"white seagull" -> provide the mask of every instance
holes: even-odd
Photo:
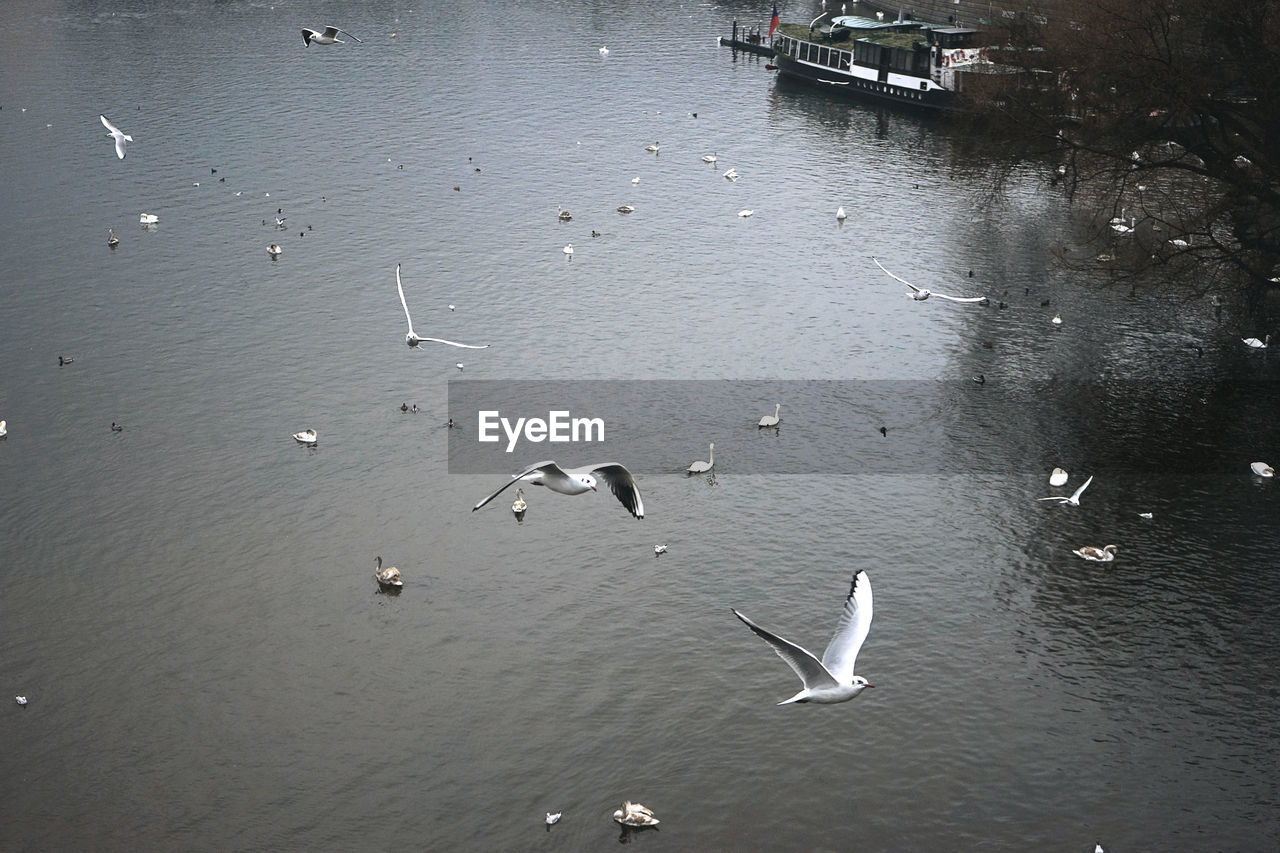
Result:
[[[1090,475],[1088,479],[1069,497],[1059,496],[1050,496],[1037,499],[1042,501],[1049,500],[1058,501],[1060,505],[1080,506],[1080,498],[1082,494],[1092,482],[1093,475]]]
[[[688,473],[704,473],[710,471],[714,464],[714,442],[709,444],[709,459],[706,461],[694,461],[686,469]]]
[[[654,546],[654,551],[655,555],[660,555],[668,551],[668,546],[665,544],[659,544]]]
[[[14,697],[16,702],[19,706],[24,706],[28,704],[27,697],[20,695]]]
[[[1082,546],[1078,549],[1073,550],[1073,553],[1089,561],[1104,562],[1111,562],[1114,558],[1115,554],[1118,549],[1116,545],[1112,544],[1101,548],[1094,546]]]
[[[400,571],[394,566],[382,569],[383,558],[380,555],[375,558],[377,567],[375,571],[375,576],[382,590],[397,590],[401,589],[403,585]]]
[[[614,811],[613,819],[621,825],[633,827],[645,827],[657,825],[660,821],[655,817],[652,810],[638,803],[633,803],[625,800],[620,809]]]
[[[731,182],[735,181],[741,176],[732,168],[731,168],[722,173],[722,176]]]
[[[1051,473],[1049,480],[1050,485],[1056,487],[1064,485],[1068,479],[1068,473],[1063,469],[1059,467],[1055,467]]]
[[[985,297],[956,297],[928,290],[917,286],[890,272],[873,257],[872,259],[880,269],[892,278],[909,287],[913,292],[909,294],[914,301],[923,301],[933,296],[954,302],[987,304],[989,300]]]
[[[132,136],[124,133],[117,128],[106,119],[105,116],[100,114],[100,119],[102,123],[108,131],[107,136],[114,139],[115,146],[115,150],[119,159],[124,159],[126,155],[126,148],[125,143],[134,141]]]
[[[473,345],[431,337],[421,337],[414,332],[411,319],[404,296],[400,273],[400,264],[397,264],[396,273],[398,293],[405,312],[408,325],[408,331],[405,337],[406,343],[411,347],[416,347],[423,341],[437,342],[457,347],[477,349],[488,347],[490,345]]]
[[[609,51],[607,46],[602,46],[598,49],[598,53],[602,56],[609,56]]]
[[[780,704],[813,702],[823,704],[833,704],[851,700],[872,685],[863,677],[854,674],[855,660],[868,634],[873,614],[872,588],[864,570],[858,570],[854,575],[836,630],[820,661],[805,649],[758,626],[734,608],[733,613],[759,636],[771,645],[775,651],[802,679],[804,689]]]
[[[597,482],[602,480],[628,511],[639,520],[644,517],[644,505],[636,482],[630,471],[619,463],[603,463],[564,470],[556,461],[543,461],[535,464],[514,475],[511,480],[473,506],[473,511],[478,510],[515,482],[525,482],[531,485],[542,485],[557,493],[568,495],[576,495],[591,491],[597,491]]]
[[[1274,477],[1275,473],[1274,469],[1266,463],[1262,462],[1253,462],[1250,466],[1253,473],[1259,476],[1266,478]],[[3,421],[0,421],[0,427],[3,427]]]
[[[1260,349],[1265,349],[1269,346],[1270,335],[1267,334],[1264,340],[1260,340],[1255,337],[1246,338],[1242,338],[1242,342],[1248,347]]]
[[[321,45],[342,44],[346,43],[336,38],[339,33],[346,34],[358,43],[363,43],[360,39],[346,31],[334,26],[326,26],[322,33],[308,28],[301,28],[302,36],[304,40],[304,45],[308,47],[313,42]]]
[[[300,443],[309,446],[315,446],[318,441],[318,436],[315,429],[309,428],[293,434],[292,437]]]
[[[753,215],[754,211],[751,209],[743,209],[738,212],[738,217],[749,217]]]
[[[761,417],[758,423],[758,427],[776,427],[780,422],[780,402],[775,404],[775,411],[773,415],[768,415]]]
[[[836,212],[836,218],[839,222],[843,222],[847,217],[847,215],[843,206],[839,206]]]
[[[562,812],[552,813],[548,812],[545,819],[546,825],[549,826],[556,824],[562,817]]]

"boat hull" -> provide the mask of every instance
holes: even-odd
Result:
[[[947,111],[956,109],[956,94],[949,90],[928,87],[926,80],[892,74],[892,79],[880,80],[873,70],[856,66],[850,72],[801,62],[786,54],[775,51],[774,60],[780,73],[792,79],[801,80],[835,93],[865,100],[930,111]]]

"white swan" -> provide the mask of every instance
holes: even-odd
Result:
[[[623,204],[617,208],[618,212],[625,214],[634,213],[635,207],[629,204]]]
[[[776,427],[780,422],[780,402],[775,404],[775,411],[773,415],[762,416],[758,422],[758,427]]]
[[[654,551],[655,555],[660,555],[668,551],[668,546],[665,544],[658,544],[654,546]]]
[[[564,254],[571,258],[574,253],[574,250],[572,244],[567,244],[562,250]]]
[[[717,155],[714,151],[713,153],[702,156],[702,161],[709,164],[713,164],[717,162]]]
[[[621,808],[614,812],[613,819],[621,825],[633,827],[645,827],[657,825],[660,821],[655,817],[653,811],[641,804],[624,801]]]
[[[1116,545],[1113,544],[1100,548],[1093,546],[1082,546],[1078,549],[1073,550],[1073,553],[1087,560],[1099,562],[1109,562],[1113,560],[1116,552],[1118,550]]]
[[[126,151],[125,142],[133,142],[132,136],[122,132],[108,121],[103,114],[99,116],[102,123],[108,130],[107,136],[114,139],[115,150],[119,159],[124,159],[126,155]]]
[[[744,218],[752,216],[754,212],[752,209],[743,209],[738,212],[738,216]]]
[[[658,141],[652,144],[645,147],[645,150],[652,153],[658,153],[660,147]]]
[[[377,568],[375,571],[375,577],[382,589],[400,589],[403,585],[400,571],[394,566],[382,569],[383,558],[380,555],[376,557]]]
[[[1110,227],[1119,234],[1128,234],[1134,232],[1135,222],[1135,217],[1131,216],[1128,221],[1128,225],[1121,223],[1112,223]]]
[[[119,243],[119,239],[116,235],[113,230],[109,228],[108,231],[108,236],[107,243],[110,247],[114,248]]]
[[[562,812],[552,813],[547,811],[545,821],[547,826],[555,825],[562,817]]]
[[[1263,340],[1260,340],[1255,337],[1243,338],[1242,340],[1245,345],[1252,348],[1265,349],[1269,346],[1270,335],[1268,333]]]
[[[1052,318],[1051,323],[1055,325],[1062,325],[1063,321],[1060,315],[1056,315]]]
[[[141,225],[152,225],[158,223],[158,215],[142,213],[139,219]]]
[[[517,488],[516,498],[512,505],[512,510],[516,515],[523,513],[527,510],[527,503],[523,497],[523,492],[521,488]]]
[[[1060,467],[1055,467],[1051,473],[1049,480],[1050,485],[1056,487],[1064,485],[1068,479],[1068,473]]]
[[[315,446],[318,441],[318,436],[315,429],[309,428],[293,434],[292,437],[300,443],[310,446]]]
[[[694,461],[686,469],[688,473],[704,473],[710,471],[714,464],[714,443],[710,443],[709,448],[709,459],[706,461]]]
[[[1269,478],[1275,476],[1275,470],[1269,465],[1263,462],[1253,462],[1250,466],[1253,473],[1262,477]],[[3,422],[0,422],[0,427],[3,427]]]
[[[267,249],[268,253],[273,259],[279,257],[283,251],[279,244],[273,243]]]
[[[309,47],[312,42],[322,45],[344,44],[346,43],[336,38],[339,33],[346,34],[359,44],[363,42],[351,33],[333,26],[326,26],[324,31],[320,32],[307,28],[301,30],[305,46]]]
[[[572,220],[572,215],[569,210],[566,209],[559,205],[557,205],[558,209],[558,217],[560,221],[568,221]]]
[[[599,55],[604,56],[609,56],[609,51],[607,46],[601,46],[598,50]]]
[[[0,420],[0,438],[3,438],[7,436],[7,421],[4,420]]]
[[[847,217],[845,210],[843,206],[839,206],[836,212],[836,219],[842,223]]]
[[[631,180],[632,185],[636,185],[640,183],[640,178],[637,176]]]

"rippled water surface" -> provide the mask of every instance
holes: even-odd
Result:
[[[1174,290],[1063,270],[1052,255],[1090,230],[1031,169],[992,202],[980,154],[960,154],[942,123],[828,99],[714,43],[735,18],[756,24],[760,4],[498,3],[31,3],[10,18],[0,72],[0,299],[0,488],[0,849],[596,850],[620,840],[657,849],[954,850],[1273,849],[1280,840],[1275,659],[1279,626],[1280,485],[1250,475],[1249,461],[1278,461],[1274,356],[1244,350],[1239,337],[1267,332],[1265,321]],[[639,409],[627,429],[669,434],[670,472],[641,475],[647,517],[636,522],[607,493],[569,499],[530,487],[525,521],[514,523],[505,499],[469,512],[502,478],[448,469],[447,387],[463,379],[709,379],[722,408],[740,380],[869,380],[836,421],[813,425],[784,398],[782,429],[766,435],[753,424],[776,400],[750,396],[718,435],[688,436],[692,403]],[[793,673],[729,613],[731,606],[815,651],[825,646],[852,572],[862,567],[874,583],[876,618],[857,666],[877,687],[845,706],[774,706],[797,689]],[[873,438],[895,447],[861,473],[830,474],[805,440],[845,431],[839,471]],[[399,262],[418,333],[493,344],[487,351],[407,347],[393,272]],[[989,307],[912,301],[869,260],[944,292],[988,294]],[[1054,465],[1095,479],[1078,508],[1039,503]],[[652,807],[659,830],[621,838],[609,815],[625,797]],[[364,42],[304,48],[299,28],[331,22]],[[762,441],[805,468],[782,476],[734,460],[760,457]],[[405,574],[402,595],[380,595],[370,573],[379,554]],[[97,114],[135,136],[126,161],[116,160]],[[677,474],[718,440],[715,478]],[[1073,547],[1118,543],[1112,565],[1084,563]],[[313,450],[288,437],[306,426],[320,432]]]

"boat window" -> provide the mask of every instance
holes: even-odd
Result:
[[[826,47],[821,47],[819,51],[819,56],[818,63],[827,66],[829,57],[829,49]]]
[[[841,51],[839,55],[839,66],[843,71],[849,71],[851,66],[851,54],[847,51]]]

